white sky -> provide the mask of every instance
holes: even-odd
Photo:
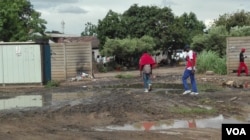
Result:
[[[99,19],[102,20],[106,15],[109,10],[111,10],[120,14],[127,10],[134,4],[138,4],[138,6],[156,6],[163,7],[164,5],[171,8],[174,15],[179,16],[185,12],[187,13],[191,12],[195,13],[198,19],[205,22],[206,24],[222,15],[226,13],[233,13],[239,10],[244,10],[249,12],[250,6],[250,0],[187,0],[29,0],[34,7],[34,9],[42,14],[41,17],[47,21],[46,27],[48,32],[53,30],[62,32],[63,30],[61,24],[63,20],[65,22],[64,31],[65,34],[71,34],[80,35],[83,30],[84,32],[85,23],[90,22],[97,25]]]

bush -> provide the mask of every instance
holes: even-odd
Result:
[[[101,63],[99,63],[96,65],[99,72],[107,72],[107,68]]]
[[[204,51],[197,55],[197,65],[198,73],[205,73],[207,71],[213,71],[214,73],[223,75],[227,74],[226,58],[225,57],[221,58],[218,53],[211,51]]]
[[[115,70],[116,65],[117,65],[115,61],[111,60],[111,61],[104,64],[102,63],[98,63],[96,64],[97,68],[98,71],[101,72],[107,72]]]
[[[52,81],[54,80],[50,81],[47,82],[45,87],[48,88],[54,87],[58,87],[59,86],[59,82],[57,81]]]

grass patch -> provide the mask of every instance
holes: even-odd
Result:
[[[217,52],[211,51],[203,51],[199,54],[198,55],[197,60],[197,64],[198,72],[201,73],[205,73],[207,71],[213,71],[217,74],[223,75],[227,74],[226,57],[220,57],[220,56]]]
[[[170,107],[170,112],[173,113],[175,113],[185,115],[212,115],[216,113],[218,111],[215,109],[211,109],[199,108],[195,108],[179,107],[172,107],[171,109]]]
[[[115,78],[124,79],[130,79],[134,78],[134,76],[127,74],[118,74],[120,75],[116,75]]]
[[[203,99],[199,99],[198,102],[201,104],[214,104],[214,100],[213,102],[210,98],[201,98]]]
[[[53,81],[48,81],[45,86],[47,88],[58,87],[60,85],[58,81],[55,81],[51,80]]]
[[[210,92],[222,91],[223,89],[223,87],[218,85],[208,84],[198,84],[197,87],[199,90],[199,91]]]

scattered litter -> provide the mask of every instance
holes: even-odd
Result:
[[[217,103],[224,103],[224,101],[219,101],[221,100],[217,101],[215,102]]]
[[[76,78],[74,77],[70,79],[71,82],[76,81]]]
[[[93,76],[89,74],[83,72],[79,73],[76,77],[73,77],[69,80],[72,82],[77,81],[81,81],[87,78],[92,79],[93,79]]]
[[[83,77],[81,76],[76,76],[77,81],[82,81],[83,79]]]
[[[235,88],[242,88],[246,87],[246,83],[241,81],[235,80],[236,81],[229,80],[231,81],[226,81],[222,83],[222,86],[230,87]]]
[[[238,98],[239,97],[234,97],[230,99],[231,102],[237,100]]]
[[[84,77],[89,77],[89,74],[82,72],[81,76]]]

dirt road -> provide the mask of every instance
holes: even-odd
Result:
[[[182,95],[183,91],[181,81],[182,67],[174,67],[172,68],[160,68],[153,71],[156,76],[153,80],[153,90],[149,93],[144,93],[141,80],[138,71],[123,72],[105,73],[95,74],[97,80],[90,80],[75,82],[66,82],[55,88],[1,89],[1,98],[0,103],[2,108],[0,115],[1,126],[0,129],[0,139],[9,140],[92,140],[186,140],[221,140],[221,124],[227,122],[250,123],[250,90],[247,88],[230,88],[221,86],[221,82],[232,77],[218,76],[197,75],[198,86],[200,94],[198,96]],[[126,79],[119,79],[114,77],[121,74],[124,75],[134,75]]]

